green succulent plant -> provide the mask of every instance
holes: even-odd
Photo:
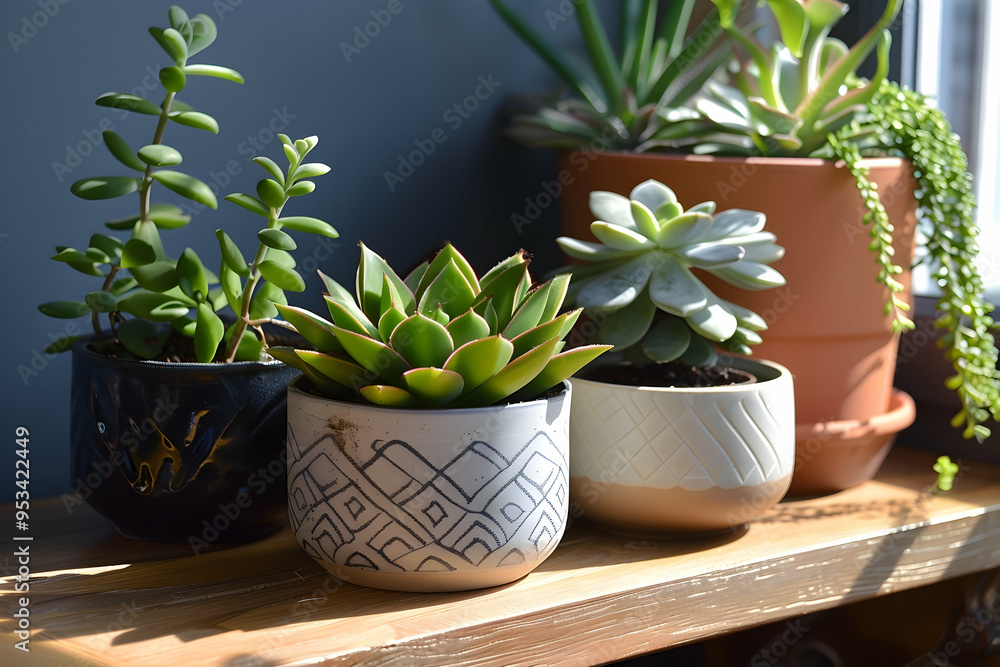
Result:
[[[304,163],[305,156],[318,142],[316,136],[294,142],[280,134],[289,165],[286,174],[268,157],[254,158],[272,177],[257,184],[257,196],[231,195],[226,198],[268,219],[268,227],[259,233],[260,243],[254,262],[247,263],[230,237],[221,230],[217,233],[224,258],[219,277],[208,270],[196,252],[188,247],[174,260],[165,251],[159,230],[181,228],[192,220],[176,205],[152,202],[153,184],[159,184],[190,200],[216,210],[217,196],[206,183],[172,168],[182,162],[182,154],[162,141],[170,122],[218,134],[218,121],[176,99],[191,76],[207,76],[242,83],[244,78],[235,70],[214,65],[190,63],[189,59],[213,43],[218,31],[212,19],[203,13],[192,17],[175,5],[168,10],[169,28],[148,30],[175,63],[158,72],[167,94],[160,105],[133,95],[110,92],[98,98],[96,104],[158,117],[152,142],[135,152],[120,135],[107,129],[102,136],[110,153],[135,175],[82,178],[70,187],[73,194],[87,200],[111,199],[138,193],[137,213],[105,224],[111,230],[130,231],[129,239],[94,233],[85,251],[59,245],[53,259],[87,275],[102,278],[101,288],[88,292],[82,301],[57,301],[40,304],[40,312],[59,319],[90,316],[97,345],[119,345],[139,360],[158,358],[172,333],[193,338],[195,357],[200,362],[260,359],[263,342],[245,329],[250,318],[267,318],[276,314],[272,302],[286,303],[283,289],[302,291],[304,282],[294,269],[295,263],[288,251],[296,244],[282,228],[336,237],[336,231],[323,221],[302,217],[279,217],[287,199],[313,191],[315,185],[308,179],[330,171],[320,163]],[[80,336],[65,338],[45,349],[47,353],[68,350]],[[231,305],[238,319],[228,330],[217,312]],[[101,315],[107,316],[110,333],[102,330]],[[267,281],[254,293],[262,278]]]
[[[679,359],[693,366],[712,366],[718,361],[713,342],[734,353],[750,354],[750,346],[762,341],[757,332],[766,329],[766,322],[755,312],[717,297],[690,269],[700,269],[742,289],[759,290],[785,285],[784,277],[768,264],[782,258],[785,249],[775,243],[776,235],[764,231],[764,214],[735,208],[715,214],[715,202],[704,202],[684,211],[670,187],[651,179],[635,187],[627,197],[611,192],[591,192],[590,209],[598,219],[590,225],[599,244],[561,236],[556,241],[569,256],[587,263],[566,268],[575,278],[567,300],[587,310],[599,325],[595,340],[631,352],[633,360],[662,363]]]
[[[284,291],[302,292],[306,282],[295,269],[296,262],[289,252],[298,246],[287,230],[336,238],[340,235],[332,226],[320,219],[304,216],[281,216],[283,209],[292,197],[299,197],[313,192],[316,186],[310,179],[326,174],[331,169],[323,163],[304,161],[319,142],[318,136],[293,141],[283,133],[279,135],[288,164],[284,173],[274,160],[261,156],[253,159],[272,177],[260,180],[256,187],[256,196],[240,193],[227,195],[226,199],[266,219],[268,225],[258,232],[259,244],[253,260],[248,263],[235,243],[223,229],[215,231],[222,255],[219,275],[225,301],[238,316],[221,361],[231,362],[240,356],[240,347],[247,346],[245,333],[248,325],[254,327],[258,334],[251,344],[258,347],[266,339],[260,326],[278,314],[276,306],[288,304]],[[216,314],[200,307],[197,326],[201,327],[202,317],[213,323],[215,334],[222,332],[222,323]],[[221,340],[214,337],[207,343],[204,356],[211,360]]]
[[[819,151],[829,158],[828,136],[866,112],[869,104],[889,70],[890,26],[900,10],[903,0],[889,0],[878,22],[850,48],[839,40],[829,37],[830,31],[848,10],[849,6],[836,0],[768,0],[782,39],[766,48],[733,22],[742,0],[712,0],[719,9],[723,28],[740,47],[729,69],[729,82],[709,81],[695,98],[695,107],[714,124],[714,131],[704,135],[692,151],[699,154],[771,156],[809,156]],[[855,72],[874,49],[877,55],[877,70],[870,81],[856,77]]]
[[[716,10],[694,27],[690,23],[696,0],[677,0],[668,4],[659,16],[657,0],[624,0],[621,4],[621,52],[615,55],[592,0],[573,0],[573,11],[584,39],[588,64],[580,65],[575,55],[562,52],[500,0],[490,2],[506,23],[539,55],[566,84],[573,96],[529,99],[513,118],[506,132],[513,138],[528,145],[564,148],[592,147],[640,151],[690,139],[695,127],[705,132],[711,128],[695,112],[682,107],[729,56]],[[550,19],[569,20],[549,10]]]
[[[356,300],[347,289],[321,273],[327,292],[325,296],[332,322],[300,308],[275,304],[286,323],[314,346],[316,350],[269,347],[269,354],[301,370],[318,393],[334,398],[366,401],[380,406],[428,408],[477,407],[533,398],[563,381],[609,348],[605,345],[590,345],[563,351],[564,339],[577,320],[580,310],[559,314],[571,278],[562,274],[534,288],[523,251],[505,259],[480,278],[461,254],[448,244],[429,263],[425,262],[402,280],[382,258],[363,245],[356,281]]]

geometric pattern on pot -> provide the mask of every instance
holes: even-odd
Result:
[[[435,466],[406,442],[374,440],[368,448],[354,448],[351,455],[328,434],[303,446],[289,427],[289,515],[300,546],[314,558],[372,571],[398,573],[463,571],[518,565],[539,560],[555,547],[564,530],[568,488],[566,456],[545,432],[539,431],[509,459],[487,442],[473,441],[444,466]]]
[[[788,424],[792,424],[790,396],[784,399],[771,393],[768,386],[776,381],[742,386],[736,394],[663,391],[574,379],[571,430],[572,454],[570,462],[571,476],[613,482],[619,485],[682,489],[696,491],[714,487],[730,489],[781,480],[792,473],[794,465],[794,448]]]

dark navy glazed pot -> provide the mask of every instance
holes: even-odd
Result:
[[[77,495],[116,525],[121,534],[138,539],[191,544],[196,553],[210,544],[254,540],[287,525],[285,436],[287,383],[300,373],[279,362],[246,362],[211,364],[122,361],[91,351],[82,340],[73,346],[71,411],[72,482]]]

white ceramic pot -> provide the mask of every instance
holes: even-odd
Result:
[[[617,532],[640,535],[704,533],[738,529],[776,504],[788,489],[795,462],[795,424],[792,379],[788,369],[773,363],[738,358],[730,365],[755,375],[756,383],[708,388],[670,388],[625,386],[572,378],[573,390],[571,428],[571,498],[583,511],[583,516]]]
[[[570,388],[551,398],[502,406],[443,410],[402,410],[324,399],[303,391],[297,380],[290,385],[288,397],[288,483],[290,520],[298,542],[307,553],[343,581],[390,590],[434,592],[475,589],[504,584],[519,579],[539,565],[557,545],[565,529],[568,507],[568,456]]]

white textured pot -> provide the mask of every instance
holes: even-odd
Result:
[[[652,535],[716,532],[740,527],[774,506],[788,489],[795,460],[795,424],[792,379],[788,369],[773,363],[738,358],[730,365],[755,375],[757,383],[709,388],[633,387],[573,378],[573,407],[571,421],[571,496],[587,518],[620,533]]]
[[[568,455],[570,388],[551,398],[502,406],[443,410],[402,410],[324,399],[303,391],[297,381],[290,384],[288,399],[288,483],[290,520],[298,542],[307,553],[343,581],[390,590],[433,592],[475,589],[499,585],[519,579],[539,565],[555,548],[565,529],[568,507]]]

